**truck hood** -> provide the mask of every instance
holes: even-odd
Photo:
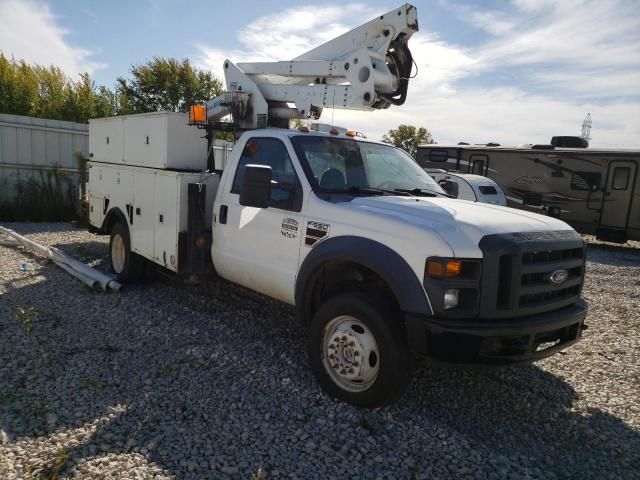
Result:
[[[520,232],[573,230],[563,221],[550,217],[522,210],[487,204],[447,198],[379,196],[380,197],[358,197],[350,202],[352,208],[365,213],[435,231],[450,245],[457,257],[479,255],[478,244],[483,236],[494,234]]]

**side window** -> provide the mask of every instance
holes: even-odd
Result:
[[[628,186],[629,182],[630,172],[630,167],[616,167],[614,170],[612,182],[611,187],[614,190],[626,190]]]
[[[336,169],[340,171],[345,179],[346,177],[345,160],[343,156],[337,153],[307,151],[306,155],[308,163],[317,182],[319,184],[323,174],[328,170],[332,169]]]
[[[495,187],[494,186],[490,186],[482,185],[483,186],[479,186],[479,190],[482,194],[487,195],[497,195],[498,193]]]
[[[601,174],[596,172],[576,172],[572,175],[570,187],[574,190],[589,191],[593,191],[597,190],[600,186]]]
[[[447,150],[439,149],[430,149],[429,152],[429,161],[434,162],[447,162],[449,156]]]
[[[246,164],[269,165],[272,169],[271,206],[282,209],[299,211],[301,207],[301,186],[285,146],[280,140],[273,138],[251,138],[246,143],[237,168],[232,187],[231,193],[239,194],[242,188]]]

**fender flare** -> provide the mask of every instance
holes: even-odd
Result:
[[[108,230],[109,225],[113,223],[112,220],[114,217],[121,223],[122,223],[129,228],[129,224],[128,223],[125,215],[120,208],[116,207],[112,207],[107,213],[104,218],[101,226],[99,230],[105,234],[110,234],[109,229]]]
[[[420,314],[431,316],[433,313],[427,296],[421,282],[409,265],[399,254],[387,246],[376,241],[362,237],[350,236],[340,236],[325,240],[316,245],[302,263],[296,279],[295,294],[296,313],[300,321],[304,323],[310,319],[311,313],[310,309],[312,288],[317,274],[324,264],[329,261],[347,261],[361,265],[373,271],[387,283],[394,295],[402,311],[407,313]]]

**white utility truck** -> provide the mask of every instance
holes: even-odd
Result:
[[[532,362],[561,350],[579,339],[588,307],[581,298],[586,250],[582,238],[563,221],[523,211],[453,199],[408,155],[395,147],[344,134],[285,129],[290,118],[317,119],[324,107],[364,110],[385,108],[405,102],[412,61],[407,41],[418,29],[415,6],[403,5],[289,62],[233,64],[225,60],[227,93],[190,114],[157,113],[93,120],[90,125],[89,200],[91,229],[110,236],[110,259],[113,270],[124,283],[138,280],[150,265],[187,277],[215,272],[218,276],[295,306],[300,320],[307,328],[309,362],[320,385],[335,397],[360,406],[378,407],[396,400],[410,381],[413,354],[424,355],[443,362],[497,365]],[[237,141],[230,151],[216,142],[216,131],[235,132]]]

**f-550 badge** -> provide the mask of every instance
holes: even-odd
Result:
[[[312,247],[319,242],[324,239],[328,237],[329,233],[329,229],[330,225],[323,223],[311,221],[307,222],[307,227],[305,237],[305,246]]]

